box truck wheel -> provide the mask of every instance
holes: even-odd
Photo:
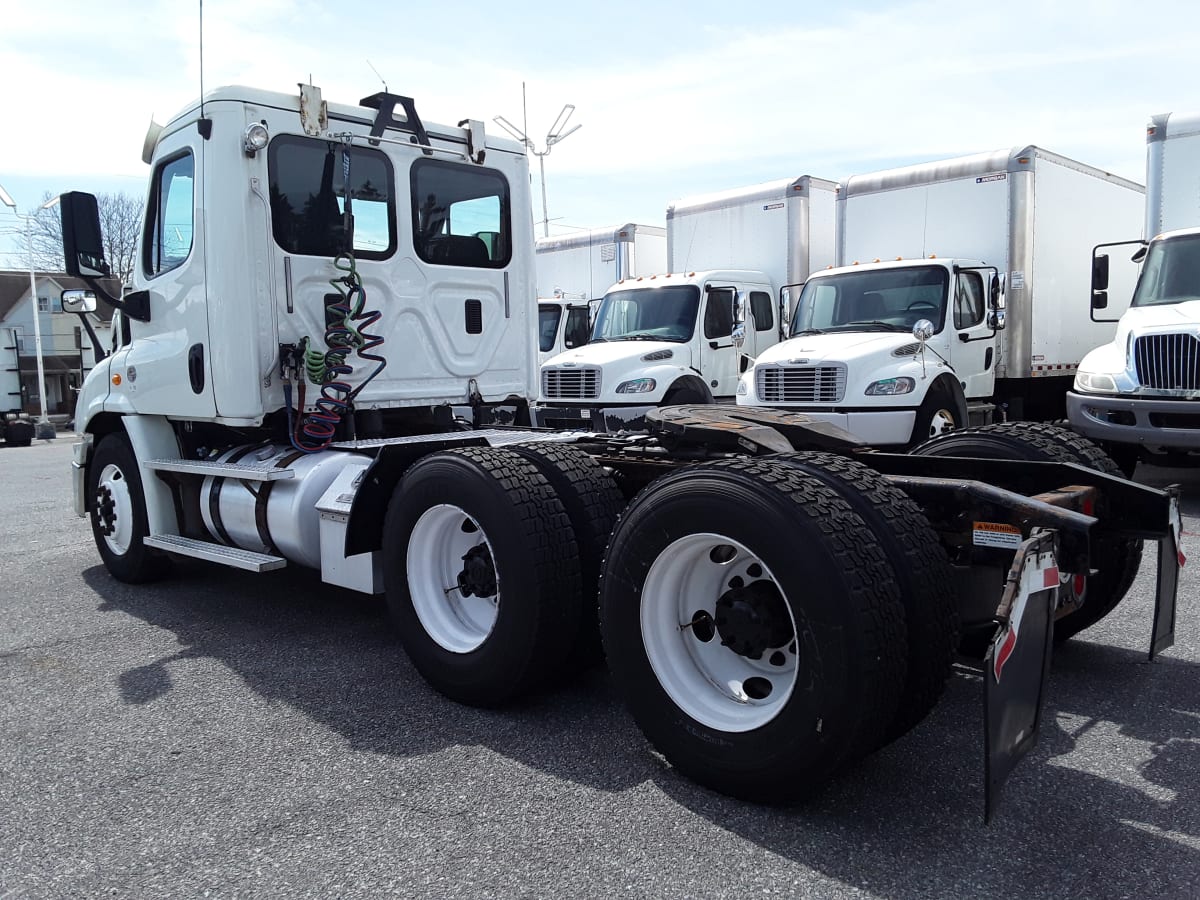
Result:
[[[87,492],[92,530],[99,553],[107,569],[118,580],[129,583],[144,583],[161,577],[168,570],[169,562],[164,554],[144,545],[143,540],[149,533],[141,475],[130,443],[123,433],[111,433],[100,440],[89,467]]]
[[[1119,467],[1091,441],[1066,429],[1045,423],[1029,422],[1014,422],[970,428],[929,441],[911,451],[917,455],[954,456],[1077,463],[1110,475],[1122,477]],[[1103,534],[1093,543],[1092,564],[1098,571],[1087,578],[1073,578],[1062,587],[1083,603],[1078,610],[1056,621],[1054,628],[1055,641],[1060,643],[1100,620],[1114,609],[1132,585],[1141,561],[1142,545],[1141,540]]]
[[[383,532],[384,574],[387,602],[402,643],[416,668],[435,689],[460,702],[481,706],[499,705],[545,683],[562,663],[578,630],[580,605],[578,553],[567,513],[550,484],[527,459],[510,450],[485,447],[442,451],[422,458],[403,475],[388,506]]]
[[[964,406],[962,411],[953,395],[938,385],[929,390],[924,400],[918,409],[914,425],[910,444],[914,445],[963,427],[966,423]]]
[[[904,614],[893,574],[871,530],[834,489],[789,466],[773,461],[729,461],[693,465],[656,480],[636,497],[617,524],[606,556],[601,582],[601,627],[609,666],[622,696],[643,733],[679,772],[720,792],[755,801],[783,803],[798,800],[818,789],[842,762],[871,750],[893,717],[904,682],[907,653]]]
[[[602,558],[614,525],[625,504],[624,498],[612,477],[596,460],[580,448],[549,442],[510,445],[510,449],[526,458],[548,481],[565,508],[579,552],[581,610],[579,630],[568,654],[568,666],[581,669],[594,665],[603,658],[599,629],[598,606],[598,585]]]
[[[832,453],[802,452],[778,455],[772,458],[804,471],[831,487],[862,517],[879,541],[898,587],[905,614],[908,641],[907,676],[897,711],[882,737],[881,745],[901,737],[924,719],[940,699],[950,674],[959,642],[958,611],[950,561],[936,534],[918,505],[903,491],[893,486],[876,471],[860,463]]]

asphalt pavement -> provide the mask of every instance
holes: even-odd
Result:
[[[1176,645],[1148,664],[1155,553],[1149,546],[1131,595],[1103,622],[1055,653],[1041,743],[1011,777],[996,821],[983,824],[981,681],[956,674],[942,703],[917,730],[840,777],[816,801],[783,810],[732,801],[687,782],[649,750],[601,669],[503,711],[482,711],[457,705],[430,690],[411,667],[391,630],[381,600],[323,586],[315,574],[294,568],[256,576],[197,562],[182,562],[165,582],[133,588],[113,580],[99,562],[87,523],[71,511],[69,434],[28,448],[0,448],[0,900],[31,897],[898,897],[1197,897],[1200,882],[1200,470],[1138,469],[1138,481],[1184,484],[1185,546],[1194,559],[1182,576]]]

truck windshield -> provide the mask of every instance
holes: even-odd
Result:
[[[949,273],[942,266],[911,266],[900,268],[860,271],[815,278],[806,283],[797,304],[790,331],[791,336],[812,333],[878,330],[908,332],[919,319],[929,319],[940,332],[944,320]]]
[[[659,340],[677,342],[688,342],[694,331],[699,303],[699,288],[693,284],[612,291],[604,296],[598,311],[590,342],[629,340]]]
[[[1156,241],[1151,245],[1130,306],[1140,307],[1173,304],[1200,299],[1200,234],[1192,234]]]

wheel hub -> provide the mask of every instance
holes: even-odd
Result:
[[[102,486],[97,491],[97,497],[96,504],[101,533],[106,536],[110,536],[114,533],[116,525],[116,507],[111,490],[106,486]]]
[[[792,627],[786,603],[781,592],[771,580],[759,579],[745,586],[732,588],[719,598],[716,605],[715,622],[722,645],[741,656],[757,660],[769,649],[783,646],[792,640]]]
[[[464,567],[457,577],[458,587],[463,596],[492,597],[497,593],[497,578],[493,560],[486,543],[472,547],[462,558]]]

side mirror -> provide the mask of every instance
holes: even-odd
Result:
[[[97,300],[94,292],[74,289],[61,291],[62,310],[67,313],[81,314],[95,312],[97,305]]]
[[[1093,292],[1101,292],[1106,291],[1109,285],[1109,258],[1107,254],[1101,254],[1093,257],[1092,264],[1092,288]]]
[[[731,334],[731,340],[736,349],[740,352],[745,342],[745,325],[743,321],[739,321],[733,328]]]
[[[934,334],[934,325],[929,319],[920,319],[914,324],[912,332],[914,338],[923,343],[927,342]]]
[[[1091,308],[1094,310],[1103,310],[1107,308],[1108,304],[1108,294],[1106,290],[1093,291],[1091,301]]]
[[[101,278],[110,275],[110,268],[105,259],[96,198],[90,194],[79,192],[69,192],[61,195],[60,200],[65,269],[67,274],[76,277]]]
[[[733,305],[733,317],[735,325],[746,322],[746,304],[744,294],[740,291],[735,291]]]

